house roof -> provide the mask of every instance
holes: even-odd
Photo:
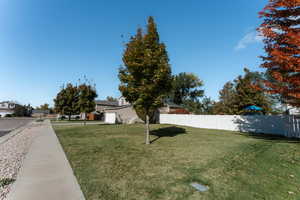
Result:
[[[118,102],[112,101],[101,100],[97,100],[94,102],[98,105],[113,106],[119,106]]]
[[[113,108],[108,108],[104,110],[118,110],[130,107],[133,107],[130,105],[123,105],[125,106],[120,106]]]
[[[119,106],[119,103],[116,101],[99,100],[98,100],[95,101],[96,105],[100,105],[107,106],[118,107],[115,109],[119,109],[130,106],[130,105],[123,106]],[[172,102],[166,102],[165,105],[170,107],[173,108],[183,108],[183,106],[181,106]],[[121,97],[119,99],[123,97],[121,95]],[[112,109],[114,109],[113,107]]]

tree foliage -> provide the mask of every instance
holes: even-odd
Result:
[[[119,89],[128,102],[132,104],[135,109],[146,116],[146,143],[149,144],[149,115],[155,110],[163,105],[164,98],[171,88],[171,69],[169,64],[169,60],[165,45],[164,43],[160,42],[159,35],[153,17],[149,17],[146,33],[144,35],[141,28],[138,29],[136,35],[132,37],[126,45],[125,51],[123,55],[123,59],[124,67],[121,67],[119,71],[119,78],[121,83]]]
[[[13,116],[18,117],[27,117],[31,116],[33,108],[32,107],[30,104],[26,105],[15,104],[15,106]]]
[[[106,99],[108,101],[117,102],[118,100],[118,99],[111,96],[107,96]]]
[[[292,105],[300,107],[300,26],[300,0],[269,0],[269,2],[260,14],[264,21],[258,29],[264,37],[265,50],[267,54],[266,56],[262,56],[263,61],[262,67],[266,68],[266,72],[269,76],[269,79],[265,81],[265,84],[268,88],[268,92],[275,94],[279,94],[284,102]]]
[[[47,104],[49,103],[45,103],[41,105],[36,107],[35,109],[40,110],[49,110],[49,113],[52,114],[55,112],[53,108],[49,106],[51,105]]]
[[[203,86],[203,82],[199,79],[197,75],[190,73],[183,72],[176,75],[174,76],[172,85],[173,87],[172,91],[171,98],[173,102],[179,105],[184,104],[185,101],[190,101],[194,102],[195,101],[200,97],[202,97],[204,93],[204,91],[199,88]]]
[[[41,110],[50,110],[49,104],[45,103],[46,104],[43,104],[38,107],[36,107],[36,109]]]
[[[245,112],[244,108],[250,105],[254,105],[258,106],[262,108],[264,113],[270,113],[271,111],[271,100],[270,98],[265,92],[261,91],[257,91],[253,86],[253,85],[257,85],[261,86],[262,82],[262,78],[263,74],[258,72],[251,72],[247,69],[246,68],[244,69],[245,75],[243,76],[238,76],[238,78],[234,80],[235,84],[235,92],[236,90],[235,99],[235,104],[234,104],[237,108],[237,114],[242,114]]]
[[[55,110],[56,112],[64,115],[68,115],[70,121],[72,115],[82,113],[86,114],[95,110],[95,99],[97,95],[95,87],[87,83],[83,83],[78,86],[69,83],[65,86],[67,87],[62,87],[60,92],[59,92],[54,100],[55,106]]]
[[[215,102],[209,97],[206,97],[206,96],[200,100],[199,99],[193,100],[186,100],[183,105],[185,109],[186,109],[190,112],[194,114],[207,114],[205,115],[213,114],[213,110]]]
[[[232,82],[227,82],[219,93],[219,102],[216,103],[214,107],[214,113],[219,114],[243,114],[246,112],[244,108],[250,105],[254,105],[258,106],[262,108],[264,113],[270,113],[272,110],[272,100],[271,96],[264,92],[265,91],[255,89],[252,85],[257,85],[263,88],[263,82],[262,82],[264,74],[257,72],[252,72],[247,69],[244,69],[245,75],[243,76],[239,76]]]
[[[208,115],[213,114],[213,109],[215,105],[215,101],[214,101],[209,97],[206,96],[202,99],[201,104],[201,114],[206,114]]]
[[[60,92],[59,92],[54,100],[55,106],[55,110],[56,112],[64,115],[68,115],[70,121],[71,118],[71,115],[77,114],[79,113],[78,100],[79,95],[78,88],[77,86],[74,86],[70,83],[68,83],[65,88],[64,86],[63,86]]]
[[[157,109],[152,109],[148,111],[148,113],[147,112],[146,114],[144,109],[136,108],[135,109],[136,113],[139,118],[145,122],[146,122],[147,119],[146,119],[147,113],[148,115],[149,119],[149,123],[156,123],[157,121],[157,115],[155,114],[159,114],[158,113]]]
[[[84,83],[78,86],[78,100],[77,104],[78,108],[81,113],[84,113],[85,118],[86,118],[86,114],[91,112],[95,110],[95,100],[97,96],[96,87],[86,83]]]
[[[238,110],[236,105],[235,104],[236,99],[235,98],[236,93],[234,83],[233,84],[230,80],[229,82],[227,82],[219,92],[219,102],[215,104],[214,109],[214,113],[219,114],[227,114],[231,115],[236,114]]]
[[[190,112],[196,114],[211,114],[210,110],[207,106],[209,105],[207,100],[209,99],[205,98],[201,99],[204,95],[204,90],[200,89],[203,85],[203,83],[200,79],[196,74],[183,72],[173,76],[172,86],[172,90],[169,94],[168,102],[169,101],[182,106]]]

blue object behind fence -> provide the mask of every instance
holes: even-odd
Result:
[[[246,110],[259,111],[260,111],[264,110],[260,107],[253,105],[249,106],[248,106],[245,108],[243,109]]]

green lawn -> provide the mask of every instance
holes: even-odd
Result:
[[[71,164],[87,200],[103,199],[107,200],[134,199],[138,200],[165,199],[171,200],[228,199],[232,200],[259,199],[281,200],[294,199],[300,199],[300,143],[296,140],[286,140],[282,138],[252,136],[228,131],[200,129],[169,125],[151,125],[153,135],[151,136],[153,143],[149,146],[144,145],[144,127],[140,124],[135,125],[94,125],[78,127],[55,127],[56,132]],[[201,193],[190,186],[191,182],[197,182],[209,186],[209,191]]]

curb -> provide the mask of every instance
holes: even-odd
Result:
[[[7,141],[20,133],[24,130],[28,128],[36,122],[34,121],[31,122],[25,125],[21,125],[18,127],[8,130],[10,132],[5,135],[1,137],[0,138],[0,144],[2,144],[6,142]]]

